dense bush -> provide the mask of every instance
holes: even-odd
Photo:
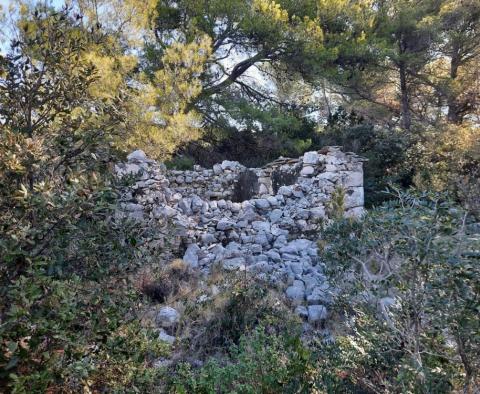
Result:
[[[314,363],[310,353],[297,336],[284,333],[280,335],[267,332],[261,325],[251,332],[241,336],[238,346],[231,347],[230,359],[222,364],[213,359],[208,362],[200,370],[194,371],[188,363],[179,365],[172,383],[172,392],[179,393],[251,393],[311,393],[315,386],[314,377]]]
[[[356,349],[348,358],[348,374],[364,388],[383,387],[384,392],[448,392],[463,386],[468,393],[478,386],[479,363],[477,355],[480,350],[480,329],[478,315],[480,280],[480,238],[471,221],[471,216],[440,196],[403,194],[399,192],[396,200],[374,210],[361,222],[341,221],[329,228],[320,243],[324,248],[328,271],[338,287],[337,305],[345,315],[341,320],[349,332],[338,340],[339,350]]]
[[[141,326],[136,316],[137,309],[141,307],[141,298],[125,276],[116,276],[100,281],[87,281],[75,276],[65,279],[59,279],[47,274],[47,266],[37,263],[9,285],[2,288],[2,323],[0,327],[2,350],[0,357],[0,388],[14,393],[104,391],[127,392],[147,390],[149,386],[154,384],[157,371],[151,368],[151,363],[157,358],[168,353],[164,345],[158,341],[156,333]]]
[[[273,332],[279,333],[294,330],[299,323],[290,313],[289,309],[282,300],[281,295],[265,283],[249,277],[245,277],[244,273],[230,273],[219,270],[212,274],[208,281],[209,287],[212,291],[203,291],[185,294],[183,298],[184,312],[184,318],[179,330],[190,334],[184,338],[182,345],[184,352],[190,358],[195,357],[202,360],[207,359],[213,355],[224,354],[233,345],[238,345],[240,338],[262,324]]]
[[[113,138],[117,136],[125,116],[119,97],[108,99],[95,96],[96,69],[86,56],[94,37],[86,32],[76,16],[67,9],[57,12],[44,8],[39,8],[19,21],[19,35],[1,64],[0,77],[0,270],[0,391],[20,393],[41,392],[73,392],[103,390],[130,391],[150,380],[149,360],[164,351],[152,333],[143,329],[135,319],[135,308],[141,301],[140,295],[133,291],[127,273],[135,267],[135,241],[139,234],[132,225],[115,220],[116,186],[110,171]]]

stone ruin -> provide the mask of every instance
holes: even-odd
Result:
[[[330,295],[329,285],[324,274],[324,266],[317,253],[316,239],[323,226],[328,223],[333,208],[332,199],[344,199],[334,206],[348,218],[362,215],[364,202],[363,179],[363,159],[352,153],[343,153],[339,147],[326,147],[320,150],[308,152],[296,159],[280,158],[261,168],[247,168],[237,162],[225,161],[208,169],[197,166],[187,171],[169,170],[162,164],[147,158],[142,151],[135,151],[127,157],[128,162],[116,165],[117,176],[130,179],[130,186],[124,190],[118,215],[136,220],[144,226],[155,229],[146,242],[151,246],[170,250],[192,267],[207,274],[213,264],[220,264],[225,270],[242,270],[285,290],[286,297],[296,306],[296,313],[313,323],[326,319]]]

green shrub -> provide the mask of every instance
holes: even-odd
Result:
[[[290,336],[286,333],[278,335],[266,331],[265,327],[259,326],[250,333],[242,335],[238,345],[231,348],[229,359],[221,363],[213,359],[208,362],[199,370],[193,370],[189,364],[183,364],[179,365],[172,383],[172,392],[179,393],[212,393],[216,392],[227,393],[311,393],[314,387],[313,364],[311,354],[307,348],[303,345],[298,336]]]
[[[340,360],[344,360],[346,374],[363,388],[384,387],[386,392],[449,392],[464,386],[467,391],[478,385],[479,364],[477,355],[480,350],[480,323],[478,317],[480,279],[480,235],[469,231],[470,216],[443,196],[427,195],[418,196],[397,191],[397,199],[372,211],[360,222],[345,220],[330,226],[320,244],[323,248],[328,272],[332,281],[340,290],[336,300],[344,332],[337,341]]]
[[[439,125],[434,128],[427,128],[423,131],[421,140],[416,143],[408,153],[407,164],[414,169],[414,184],[423,190],[448,191],[470,211],[480,218],[480,174],[479,170],[480,158],[480,129],[474,124],[466,122],[460,125]]]
[[[191,170],[193,169],[194,161],[192,158],[185,156],[181,155],[175,157],[169,161],[165,162],[166,167],[170,169],[181,170]]]
[[[166,348],[156,338],[156,333],[143,328],[139,325],[136,310],[141,307],[141,298],[131,285],[120,285],[126,278],[112,277],[102,281],[87,281],[75,275],[65,280],[47,274],[48,265],[37,262],[27,271],[1,290],[4,307],[0,329],[0,381],[13,392],[79,392],[85,388],[129,392],[143,379],[145,385],[153,383],[151,363],[154,359],[166,354]]]
[[[95,68],[86,55],[91,48],[92,38],[68,7],[56,12],[40,5],[34,12],[22,14],[15,42],[0,64],[0,219],[0,391],[13,393],[115,391],[120,392],[145,391],[156,373],[151,367],[152,359],[166,353],[153,331],[144,330],[137,321],[136,312],[141,306],[141,299],[128,277],[137,265],[139,231],[130,223],[117,220],[114,215],[117,202],[116,186],[109,163],[114,160],[112,145],[125,118],[121,99],[116,97],[106,100],[92,94],[92,87],[98,77]]]

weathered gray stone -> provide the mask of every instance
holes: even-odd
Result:
[[[365,213],[366,212],[364,208],[362,207],[355,207],[346,210],[345,215],[346,218],[361,218]]]
[[[325,208],[324,206],[318,206],[313,208],[312,208],[308,211],[310,211],[310,218],[315,219],[322,219],[326,217],[326,213]]]
[[[128,163],[130,164],[126,164],[124,168],[117,172],[121,175],[135,175],[142,171],[142,167],[136,164],[134,164]]]
[[[266,254],[271,260],[275,262],[279,262],[281,261],[281,257],[279,253],[276,251],[272,249],[272,250],[267,251]]]
[[[235,257],[237,258],[227,259],[223,261],[223,268],[230,271],[235,270],[244,270],[246,262],[245,258],[241,257]]]
[[[270,232],[271,226],[269,222],[265,221],[255,221],[253,222],[252,223],[252,228],[258,231],[269,232]]]
[[[286,235],[281,235],[279,236],[278,236],[273,245],[275,247],[273,248],[279,249],[286,245],[288,243]]]
[[[268,262],[268,256],[264,254],[259,254],[261,255],[254,256],[254,261],[257,262]]]
[[[222,231],[229,230],[234,228],[235,224],[233,221],[226,219],[221,219],[217,224],[216,229],[220,231]]]
[[[321,305],[309,305],[308,308],[308,319],[309,323],[316,323],[325,320],[327,317],[327,310],[325,306]]]
[[[165,342],[171,345],[173,345],[176,339],[175,337],[168,334],[166,332],[164,329],[161,329],[159,333],[158,339],[163,342]]]
[[[295,263],[293,262],[288,264],[289,267],[292,272],[297,275],[301,275],[303,272],[303,264],[299,262]]]
[[[304,300],[305,296],[305,292],[304,288],[297,286],[293,285],[288,287],[285,292],[288,299],[289,299],[294,303],[302,303]]]
[[[328,303],[330,302],[331,297],[329,293],[329,288],[328,284],[324,284],[324,285],[314,287],[311,294],[307,296],[307,301],[309,305],[312,305]]]
[[[218,175],[222,173],[223,171],[222,165],[220,164],[216,164],[213,166],[213,170],[214,174]]]
[[[250,246],[249,244],[249,249],[252,254],[257,254],[262,253],[263,247],[262,249],[262,245],[258,244],[251,244]]]
[[[179,201],[178,206],[178,207],[184,214],[189,215],[192,213],[191,206],[191,199],[189,198],[183,198]]]
[[[300,258],[297,254],[286,253],[282,253],[282,260],[285,261],[294,261],[298,262]]]
[[[156,316],[156,322],[160,327],[167,328],[171,327],[175,325],[179,322],[180,318],[180,316],[179,312],[175,309],[171,307],[167,306],[160,308]]]
[[[191,268],[197,268],[199,264],[199,259],[198,254],[200,250],[200,249],[197,244],[192,244],[188,246],[186,251],[183,257],[183,261],[188,264]]]
[[[265,246],[269,244],[269,241],[267,236],[264,232],[260,232],[262,233],[259,233],[255,236],[254,241],[257,244],[263,246]]]
[[[135,150],[127,156],[127,160],[130,161],[134,161],[143,162],[148,160],[145,154],[142,150]]]
[[[267,199],[256,199],[255,202],[255,206],[260,209],[266,210],[270,209],[270,204]]]
[[[308,309],[304,306],[300,305],[295,308],[295,314],[296,314],[303,319],[307,319],[308,317]]]
[[[208,233],[204,233],[206,234],[202,234],[201,239],[202,243],[208,245],[217,242],[217,240],[214,234]]]
[[[282,236],[288,236],[289,233],[288,230],[283,229],[278,226],[279,225],[273,224],[271,227],[271,235],[275,237]]]
[[[228,232],[228,238],[231,240],[236,241],[240,239],[240,237],[238,233],[234,230],[232,230]]]
[[[315,151],[312,151],[304,153],[303,158],[303,163],[306,164],[316,165],[319,162],[320,158],[319,153]]]
[[[126,203],[128,204],[124,204],[123,209],[128,212],[143,211],[144,209],[142,205],[133,203]]]
[[[268,203],[269,201],[270,206],[275,207],[279,206],[280,204],[279,200],[274,196],[268,196],[267,199]]]
[[[178,211],[168,206],[158,206],[160,207],[155,207],[152,212],[154,218],[158,219],[161,218],[171,218],[177,215]]]
[[[364,192],[363,187],[355,187],[347,190],[345,194],[345,199],[344,204],[345,208],[363,207],[364,201]]]
[[[292,195],[293,191],[291,186],[281,186],[278,190],[278,192],[280,195],[287,196],[287,197]]]
[[[310,166],[304,166],[300,173],[301,176],[308,176],[313,175],[315,171],[314,167]]]
[[[223,260],[225,253],[225,248],[220,244],[215,244],[210,250],[209,248],[210,253],[211,253],[215,256],[214,260],[215,262],[219,262],[222,260]]]
[[[265,184],[260,184],[259,189],[259,194],[261,195],[266,194],[270,191],[269,190]]]
[[[290,242],[286,245],[280,248],[280,252],[282,253],[299,254],[301,250],[304,250],[309,248],[312,246],[313,242],[309,240],[305,239],[297,239]]]
[[[266,261],[260,261],[248,267],[247,270],[253,273],[270,273],[273,271],[273,267]]]
[[[230,169],[228,170],[233,170],[239,167],[241,167],[243,166],[239,163],[235,161],[231,161],[225,160],[221,163],[221,168],[224,170]]]
[[[342,179],[342,183],[343,187],[347,188],[354,187],[363,187],[363,171],[342,171],[338,173],[341,179]]]
[[[204,202],[199,196],[195,195],[193,195],[191,199],[191,208],[194,213],[197,212],[199,212],[203,207]]]
[[[279,209],[274,209],[269,215],[269,220],[273,223],[274,223],[278,222],[283,215],[283,210]]]

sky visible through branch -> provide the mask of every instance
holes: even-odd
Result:
[[[12,30],[10,26],[11,22],[11,18],[9,15],[9,9],[11,5],[18,5],[18,1],[8,0],[0,0],[0,54],[5,54],[8,50],[10,43],[11,38],[10,34],[11,30]],[[43,1],[31,0],[27,0],[26,3],[36,3],[45,2],[55,7],[59,7],[64,4],[64,0],[49,0]],[[1,20],[4,13],[6,17],[6,21]]]

